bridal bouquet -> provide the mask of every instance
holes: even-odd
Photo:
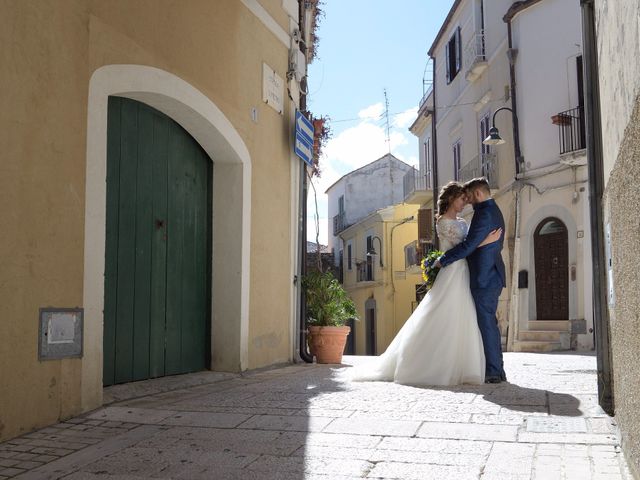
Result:
[[[440,269],[434,266],[435,263],[438,258],[443,255],[443,252],[438,250],[430,250],[421,262],[422,276],[426,286],[427,290],[432,288],[437,275]]]

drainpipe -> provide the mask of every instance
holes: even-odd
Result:
[[[438,169],[437,146],[437,130],[436,123],[437,119],[436,96],[436,57],[431,57],[433,64],[432,78],[433,98],[432,121],[432,177],[432,181],[433,197],[432,202],[433,206],[432,215],[432,221],[433,243],[436,249],[439,249],[439,241],[436,229],[436,221],[438,190]]]
[[[313,363],[313,357],[308,351],[306,332],[306,295],[301,283],[302,277],[303,279],[307,272],[306,264],[307,252],[307,227],[306,223],[307,213],[307,198],[308,192],[306,164],[300,158],[300,177],[299,181],[300,187],[299,194],[300,209],[299,218],[299,258],[300,262],[299,273],[297,280],[300,296],[300,306],[298,322],[299,328],[299,353],[300,357],[304,362]],[[299,27],[301,38],[305,39],[305,0],[298,0],[299,12]],[[307,81],[306,76],[301,80],[300,97],[299,102],[301,111],[306,111],[306,101]],[[300,46],[304,54],[306,54],[306,44],[302,41]],[[315,247],[319,249],[319,244]]]
[[[513,187],[515,198],[513,249],[511,256],[511,270],[510,303],[509,307],[510,312],[506,335],[507,337],[506,350],[511,352],[519,333],[519,303],[518,272],[520,260],[520,222],[521,185],[518,179],[523,165],[523,161],[520,144],[519,127],[517,113],[517,105],[515,63],[517,56],[517,51],[513,47],[512,26],[511,21],[513,17],[510,11],[502,19],[507,23],[508,43],[507,53],[509,62],[513,139],[514,143],[515,173]]]
[[[589,202],[591,226],[591,241],[593,260],[593,312],[597,360],[599,405],[610,415],[614,416],[615,406],[613,388],[612,362],[610,354],[610,337],[606,282],[606,262],[604,250],[604,238],[603,199],[604,186],[602,136],[596,30],[594,0],[581,0],[583,52],[583,66],[585,82],[585,108],[587,151],[589,180]]]

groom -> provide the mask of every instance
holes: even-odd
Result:
[[[443,267],[463,258],[467,258],[470,274],[470,286],[476,309],[478,325],[483,341],[486,362],[485,383],[499,383],[506,380],[503,364],[501,345],[501,337],[496,316],[498,301],[502,290],[505,286],[505,267],[500,253],[503,247],[505,226],[502,213],[492,198],[488,181],[483,178],[476,178],[464,184],[467,197],[467,201],[473,205],[474,215],[466,239],[440,257],[438,263]],[[478,248],[480,244],[490,232],[499,228],[503,230],[499,240]]]

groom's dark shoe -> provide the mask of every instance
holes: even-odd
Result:
[[[502,382],[507,382],[507,378],[505,373],[503,372],[500,377]]]
[[[502,380],[500,376],[489,376],[485,378],[485,383],[490,384],[494,384],[501,383]]]

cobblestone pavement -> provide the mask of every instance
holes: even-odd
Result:
[[[551,479],[601,480],[632,479],[618,444],[616,424],[597,406],[596,363],[594,355],[507,353],[504,358],[510,383],[442,388],[419,388],[379,382],[351,384],[339,378],[345,366],[295,365],[242,375],[219,374],[208,372],[109,388],[104,396],[114,403],[88,414],[0,444],[0,478],[33,479],[191,479],[344,480],[357,478],[462,480]],[[345,364],[359,363],[367,357],[345,357]]]

